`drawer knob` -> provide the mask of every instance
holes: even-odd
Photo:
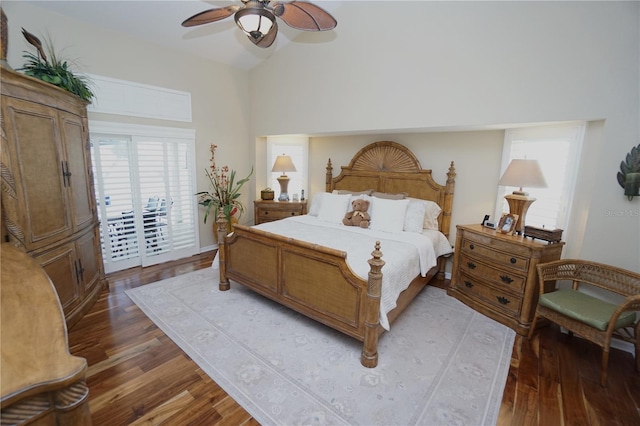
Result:
[[[464,283],[467,288],[471,288],[475,285],[473,283],[467,280],[465,280]]]
[[[504,275],[501,275],[500,277],[503,282],[507,284],[509,284],[513,282],[514,280],[508,276]]]
[[[477,267],[474,263],[469,261],[467,264],[467,266],[471,269],[475,269]]]
[[[496,297],[498,301],[498,302],[504,305],[506,305],[511,302],[506,298],[502,296],[498,296]]]
[[[470,244],[470,246],[469,246],[472,251],[475,247],[474,244]]]
[[[267,215],[269,214],[269,211],[265,211],[264,214]]]
[[[510,262],[511,264],[515,264],[517,261],[517,259],[512,257],[510,260]]]
[[[295,212],[291,212],[291,216],[295,216]]]

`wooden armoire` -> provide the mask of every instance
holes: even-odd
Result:
[[[106,283],[102,259],[98,220],[94,193],[86,103],[78,97],[55,86],[3,67],[0,76],[2,126],[1,155],[2,201],[2,240],[24,250],[40,264],[55,285],[68,327],[76,323],[95,301]]]

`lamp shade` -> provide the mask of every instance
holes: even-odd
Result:
[[[535,188],[542,188],[547,187],[547,185],[539,164],[537,160],[517,159],[513,159],[508,166],[498,183],[499,185],[516,187],[521,188],[519,192],[523,194],[521,189],[524,187]]]
[[[287,172],[295,172],[296,170],[294,165],[290,156],[282,154],[284,155],[278,155],[272,169],[272,172],[280,172],[284,175]]]
[[[275,16],[268,10],[256,4],[249,3],[249,4],[235,14],[235,19],[236,23],[240,29],[255,40],[259,40],[268,34],[275,22]]]

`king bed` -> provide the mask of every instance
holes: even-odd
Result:
[[[334,178],[331,160],[327,163],[326,192],[314,194],[308,214],[250,227],[236,224],[233,231],[219,241],[220,290],[229,290],[231,281],[239,283],[285,306],[363,342],[361,362],[364,367],[376,367],[378,360],[377,344],[379,335],[385,331],[435,275],[443,279],[446,259],[452,252],[448,241],[456,172],[451,161],[444,186],[435,182],[430,170],[423,170],[413,152],[396,142],[382,141],[370,144],[357,152],[348,166],[343,166],[339,175]],[[342,225],[340,220],[351,207],[351,201],[359,198],[369,200],[370,225],[367,229]],[[224,235],[227,223],[222,215],[217,220],[219,235]]]

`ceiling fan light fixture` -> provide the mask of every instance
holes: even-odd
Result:
[[[239,28],[246,34],[255,40],[258,40],[267,35],[274,25],[276,18],[270,11],[261,6],[255,7],[248,6],[238,11],[235,15],[235,21]]]

